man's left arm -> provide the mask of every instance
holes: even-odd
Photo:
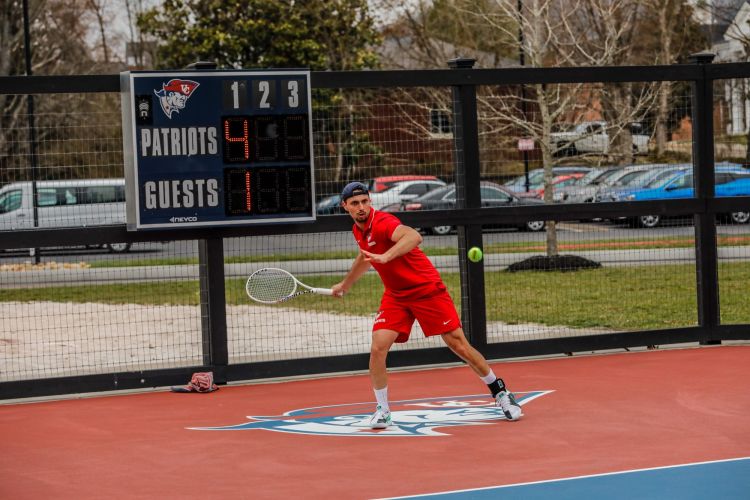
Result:
[[[422,243],[423,239],[419,232],[408,226],[400,225],[394,229],[390,239],[395,243],[389,250],[382,254],[374,254],[361,249],[361,252],[367,261],[383,264],[395,259],[407,253]]]

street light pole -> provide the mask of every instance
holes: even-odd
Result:
[[[522,0],[518,0],[517,4],[518,12],[518,19],[519,27],[518,31],[519,47],[519,63],[522,68],[525,64],[525,54],[523,46],[524,42],[522,14]],[[528,151],[525,147],[522,152],[523,154],[524,169],[525,183],[524,182],[526,192],[530,192],[529,167]],[[522,115],[524,122],[527,118],[527,109],[525,85],[521,83],[521,107]]]

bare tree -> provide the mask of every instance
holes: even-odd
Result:
[[[481,26],[482,45],[472,37],[473,29],[462,28],[461,47],[458,40],[445,40],[445,30],[437,31],[429,27],[430,4],[419,0],[412,9],[406,9],[400,20],[402,29],[406,28],[410,51],[417,53],[410,59],[427,61],[439,54],[440,60],[432,60],[431,67],[445,67],[446,47],[456,53],[463,49],[464,55],[479,52],[480,66],[488,67],[496,54],[518,53],[519,32],[523,41],[522,50],[527,65],[535,67],[572,66],[603,66],[628,63],[641,10],[635,0],[528,0],[519,5],[518,0],[490,0],[486,2],[441,1],[441,8],[451,9],[454,18],[465,26]],[[629,123],[641,119],[652,104],[655,94],[650,86],[635,88],[631,85],[612,86],[572,84],[566,85],[538,85],[529,85],[524,93],[513,87],[482,88],[478,95],[482,136],[497,142],[499,137],[506,137],[505,144],[511,147],[507,138],[520,137],[532,138],[540,151],[544,168],[544,200],[551,203],[553,199],[553,166],[560,163],[559,146],[552,141],[552,131],[557,124],[582,118],[588,112],[598,109],[607,121],[611,140],[609,160],[618,163],[632,162],[633,154]],[[558,254],[555,222],[549,222],[547,228],[547,255],[554,256]],[[506,48],[497,50],[489,58],[481,47]],[[433,93],[432,100],[443,103],[445,98]],[[532,111],[525,118],[519,111],[524,107]]]
[[[39,173],[46,178],[54,178],[58,176],[85,175],[95,176],[97,167],[109,171],[117,162],[118,150],[112,147],[110,138],[120,126],[103,112],[111,107],[106,95],[83,96],[68,94],[54,94],[35,97],[35,119],[36,142],[39,147]],[[81,0],[29,0],[32,73],[38,75],[86,74],[102,70],[111,71],[111,67],[98,60],[88,42],[90,26],[85,22],[91,14],[88,4]],[[27,96],[22,94],[0,96],[0,183],[28,178],[30,143],[29,117],[27,113]],[[25,75],[22,0],[1,0],[3,4],[0,16],[0,76]],[[75,167],[83,165],[91,166],[94,170]]]
[[[106,65],[110,60],[108,45],[107,29],[108,21],[106,17],[104,6],[105,2],[102,0],[87,0],[87,6],[93,14],[95,16],[100,34],[101,44],[103,55],[103,61]]]
[[[125,59],[128,64],[137,69],[144,69],[156,67],[159,61],[157,57],[158,45],[154,40],[144,40],[142,32],[138,24],[138,18],[144,14],[152,5],[154,0],[124,0],[128,28]]]
[[[676,10],[680,8],[681,1],[676,0],[653,0],[652,7],[657,12],[660,47],[657,62],[661,64],[672,64],[675,57],[672,47],[672,33],[677,19]],[[666,149],[667,135],[667,124],[669,112],[669,104],[671,93],[671,82],[665,80],[659,84],[657,109],[654,126],[655,131],[656,153],[661,157]]]
[[[638,2],[598,0],[577,0],[573,2],[557,0],[532,0],[518,13],[517,3],[510,0],[495,0],[500,13],[505,16],[518,15],[525,43],[523,49],[530,65],[538,67],[576,65],[605,66],[618,64],[632,48],[624,41],[630,41],[636,24],[637,8],[632,5]],[[558,145],[553,143],[551,134],[556,124],[571,116],[575,119],[599,105],[608,126],[610,141],[608,152],[610,159],[618,163],[632,162],[632,141],[628,124],[646,110],[650,96],[648,91],[641,93],[635,103],[631,98],[633,94],[630,83],[603,86],[567,85],[535,85],[530,104],[538,109],[538,119],[522,122],[527,135],[534,138],[540,146],[544,165],[545,203],[553,202],[553,168]],[[547,256],[558,255],[556,224],[550,221],[547,226]]]

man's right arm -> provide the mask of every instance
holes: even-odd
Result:
[[[369,263],[360,252],[355,259],[350,270],[344,279],[339,283],[332,287],[333,295],[337,297],[341,297],[358,281],[360,277],[368,271],[371,266],[370,261]]]

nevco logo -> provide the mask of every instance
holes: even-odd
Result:
[[[194,222],[198,222],[198,217],[196,216],[189,216],[185,217],[172,217],[168,220],[173,223]]]
[[[373,406],[373,402],[316,407],[291,410],[279,416],[247,416],[252,421],[235,425],[216,427],[197,427],[189,429],[196,430],[226,431],[231,430],[261,430],[299,434],[309,434],[333,436],[408,437],[431,436],[447,436],[445,432],[437,432],[437,428],[486,424],[506,419],[503,413],[487,394],[473,395],[398,401],[391,404],[392,425],[385,429],[370,429],[368,422]],[[515,393],[518,404],[522,406],[553,391],[532,391],[523,393]]]

